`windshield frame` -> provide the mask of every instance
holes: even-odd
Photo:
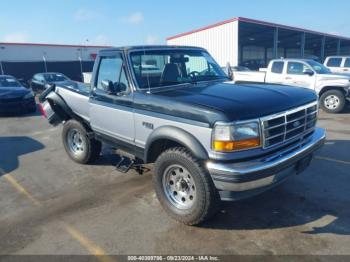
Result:
[[[206,50],[202,48],[192,47],[194,48],[189,47],[183,48],[179,47],[178,49],[170,47],[168,48],[140,48],[129,50],[128,49],[127,54],[126,56],[129,69],[128,70],[130,74],[133,84],[133,90],[135,91],[148,92],[157,91],[155,90],[174,88],[182,86],[191,86],[198,83],[203,83],[215,81],[225,81],[229,80],[229,78],[225,73],[220,66],[207,50]],[[147,56],[147,52],[162,51],[176,51],[174,50],[187,51],[195,51],[204,52],[208,54],[214,61],[218,66],[219,69],[224,73],[223,77],[219,79],[215,79],[205,80],[193,82],[185,82],[174,84],[160,86],[148,88],[140,88],[139,84],[137,80],[133,66],[132,57],[132,53],[144,52]]]
[[[15,82],[17,85],[18,86],[1,86],[0,84],[0,88],[14,88],[23,87],[23,86],[15,77],[9,76],[0,76],[0,80],[2,78],[8,79],[12,79],[14,83]]]

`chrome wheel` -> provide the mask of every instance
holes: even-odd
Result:
[[[77,155],[83,154],[86,147],[86,143],[84,138],[81,133],[78,129],[70,129],[68,132],[67,136],[68,144],[69,149],[73,154],[79,156]]]
[[[336,107],[337,109],[340,103],[340,98],[335,95],[330,95],[328,96],[324,99],[324,106],[329,109],[332,110],[336,109]]]
[[[171,165],[164,171],[163,176],[163,189],[167,198],[171,204],[180,209],[190,209],[194,204],[196,200],[196,186],[194,180],[192,176],[187,169],[179,165]]]

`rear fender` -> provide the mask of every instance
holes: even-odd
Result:
[[[74,115],[72,111],[66,103],[61,96],[60,96],[55,92],[49,92],[51,93],[47,94],[45,99],[50,105],[52,109],[62,121],[65,121],[71,118],[73,118],[73,114]]]

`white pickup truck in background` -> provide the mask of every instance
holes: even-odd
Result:
[[[349,74],[350,76],[350,56],[330,56],[326,58],[324,64],[331,72],[336,73],[345,74]]]
[[[277,59],[275,60],[271,60],[267,68],[260,69],[260,71],[236,71],[232,72],[232,79],[236,82],[250,82],[261,83],[278,84],[301,87],[312,89],[320,96],[320,107],[325,111],[331,113],[338,113],[343,110],[350,99],[350,75],[333,74],[330,70],[323,65],[313,60],[303,59]]]

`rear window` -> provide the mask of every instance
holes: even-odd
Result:
[[[271,72],[274,73],[281,74],[283,72],[284,62],[273,62],[272,69],[271,67]]]
[[[342,58],[330,58],[327,63],[327,66],[330,67],[340,67],[342,60]]]
[[[345,60],[344,67],[350,67],[350,58],[348,58]]]

